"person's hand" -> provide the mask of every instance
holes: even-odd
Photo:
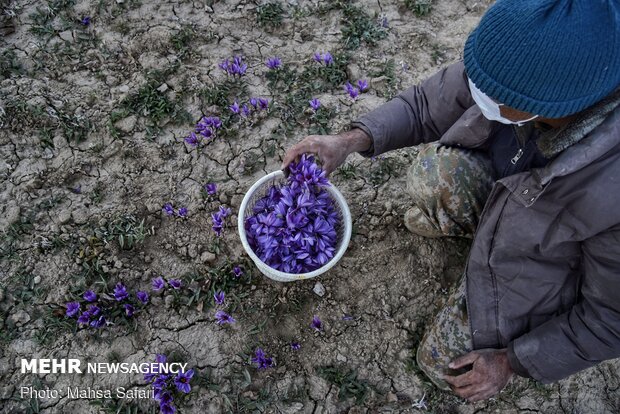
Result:
[[[361,129],[355,128],[355,129],[336,135],[311,135],[306,137],[301,141],[292,147],[286,152],[282,165],[283,171],[293,160],[298,160],[301,155],[305,153],[311,153],[316,155],[320,158],[323,168],[328,175],[344,162],[347,156],[353,152],[364,151],[370,148],[372,142],[370,137]]]
[[[489,398],[501,391],[506,385],[512,376],[513,372],[509,364],[506,349],[485,349],[473,351],[452,361],[448,366],[452,369],[458,369],[473,364],[472,369],[466,373],[456,376],[444,376],[444,380],[450,384],[455,394],[471,402],[475,402]]]

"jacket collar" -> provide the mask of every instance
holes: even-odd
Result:
[[[544,186],[555,177],[567,175],[588,165],[616,146],[620,143],[620,90],[617,91],[588,110],[557,133],[552,135],[544,135],[539,138],[538,145],[542,153],[549,158],[556,156],[547,166],[531,171],[539,178],[540,184]]]

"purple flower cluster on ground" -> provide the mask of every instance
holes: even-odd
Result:
[[[194,374],[193,368],[185,372],[180,371],[176,374],[163,372],[160,373],[158,369],[144,374],[144,380],[151,385],[154,391],[154,399],[159,402],[161,414],[173,414],[177,411],[174,402],[175,394],[181,393],[188,394],[191,390],[190,382]],[[160,364],[165,364],[167,360],[166,355],[160,354],[156,354],[156,362]]]
[[[182,218],[186,218],[188,213],[188,209],[186,207],[182,207],[177,210],[174,207],[171,203],[167,203],[163,206],[162,211],[168,216],[177,216]]]
[[[184,140],[187,144],[193,147],[198,146],[201,142],[205,143],[215,138],[218,130],[222,127],[222,123],[219,117],[213,116],[208,117],[204,115],[197,123],[195,126],[195,131],[191,132]]]
[[[236,100],[232,105],[229,106],[230,111],[234,114],[239,115],[246,118],[254,114],[269,108],[269,99],[260,97],[259,98],[253,97],[246,103],[244,103],[240,106]]]
[[[152,289],[155,291],[162,291],[168,286],[176,290],[180,289],[182,285],[181,280],[177,279],[170,279],[166,282],[163,277],[159,276],[159,277],[152,279]]]
[[[276,70],[282,67],[282,62],[280,58],[275,56],[267,59],[265,63],[268,68],[272,70]]]
[[[251,359],[252,363],[256,364],[258,369],[264,369],[271,368],[276,365],[275,364],[275,363],[271,357],[267,357],[264,352],[262,348],[257,348],[255,351],[255,357]]]
[[[361,80],[361,79],[357,81],[357,87],[352,85],[349,81],[347,81],[344,87],[345,90],[353,100],[357,99],[360,93],[365,93],[368,89],[368,82],[365,80]]]
[[[207,195],[212,196],[216,195],[217,191],[217,185],[214,183],[208,183],[204,185],[204,188],[207,194]]]
[[[136,307],[146,305],[149,301],[149,297],[147,293],[142,291],[135,292],[136,301],[128,291],[126,286],[119,281],[115,286],[111,295],[99,295],[92,290],[87,290],[83,295],[84,302],[76,301],[66,303],[66,316],[72,318],[77,318],[77,322],[78,326],[96,328],[100,328],[107,325],[109,320],[113,318],[113,315],[117,314],[116,309],[122,309],[127,317],[133,317]]]
[[[218,212],[212,213],[212,217],[213,223],[212,228],[218,237],[220,237],[226,223],[225,219],[231,214],[231,209],[220,205]]]
[[[340,223],[340,217],[325,187],[330,185],[323,170],[315,162],[314,157],[304,154],[298,163],[293,162],[289,167],[290,172],[286,184],[280,187],[272,186],[266,195],[257,201],[253,208],[253,214],[245,219],[245,226],[248,242],[253,250],[262,261],[274,269],[295,274],[311,272],[326,264],[334,255],[337,239],[337,228]]]
[[[317,52],[313,55],[313,59],[317,62],[326,65],[324,66],[329,66],[334,64],[334,60],[332,54],[331,56],[330,52],[326,52],[322,54],[318,52]]]
[[[318,110],[321,106],[321,102],[316,98],[314,98],[310,100],[309,103],[314,112],[318,111]]]
[[[234,76],[238,76],[240,77],[245,75],[248,67],[248,65],[243,62],[243,58],[240,56],[236,56],[231,59],[226,59],[219,64],[220,69],[221,69],[229,75]]]

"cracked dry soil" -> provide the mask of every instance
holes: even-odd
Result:
[[[4,13],[14,14],[15,30],[0,41],[0,412],[84,413],[115,412],[118,401],[99,407],[87,400],[19,398],[22,385],[61,389],[71,386],[145,388],[141,375],[21,374],[20,358],[79,358],[84,361],[149,362],[157,352],[176,353],[200,374],[180,412],[355,413],[397,412],[512,413],[616,413],[620,411],[620,362],[610,361],[549,386],[518,378],[494,399],[471,405],[432,387],[415,367],[414,352],[422,332],[447,297],[448,290],[463,269],[468,248],[466,240],[429,240],[409,234],[401,222],[409,202],[404,192],[406,167],[416,148],[396,151],[374,161],[355,155],[331,178],[350,203],[355,231],[346,255],[335,268],[317,279],[286,284],[269,281],[252,268],[237,237],[235,214],[219,243],[211,230],[210,214],[223,204],[236,211],[247,188],[264,174],[278,169],[285,150],[312,131],[312,120],[306,112],[287,113],[288,98],[299,85],[294,82],[288,92],[271,88],[266,81],[265,58],[276,55],[288,66],[302,70],[316,51],[343,52],[343,2],[290,0],[282,3],[282,23],[259,25],[262,3],[245,1],[21,0],[0,2]],[[333,115],[326,124],[329,131],[340,132],[350,120],[384,102],[397,91],[420,81],[461,56],[464,39],[491,2],[468,0],[436,0],[428,15],[416,16],[401,0],[352,1],[383,27],[388,36],[351,51],[343,67],[349,80],[370,79],[371,90],[353,103],[340,87],[316,89],[315,95]],[[154,276],[202,275],[201,283],[208,287],[214,270],[228,263],[243,263],[248,274],[244,282],[228,291],[237,324],[216,326],[209,301],[185,302],[155,295],[152,304],[136,315],[135,324],[109,326],[100,332],[73,329],[63,316],[64,304],[91,287],[109,289],[120,280],[132,290],[148,288]],[[182,141],[202,114],[222,115],[224,104],[251,96],[270,97],[272,109],[254,124],[232,123],[228,134],[197,150]],[[234,55],[243,55],[249,66],[244,90],[224,90],[224,101],[208,93],[225,84],[225,75],[216,64]],[[358,377],[346,384],[367,391],[360,400],[341,392],[340,385],[319,374],[326,365],[344,373],[355,370]],[[256,346],[261,346],[277,361],[274,368],[258,372],[248,361]],[[138,239],[131,248],[101,234],[120,223]],[[187,220],[165,217],[160,208],[168,202],[189,208]],[[156,412],[155,402],[136,399],[131,412]],[[201,187],[208,182],[218,183],[218,197],[206,198]],[[314,333],[308,324],[318,314],[325,324],[324,333]],[[313,292],[317,280],[325,288],[322,297]],[[87,28],[78,23],[86,15],[93,17]],[[300,342],[300,351],[289,348],[292,340]],[[137,107],[125,104],[140,95]]]

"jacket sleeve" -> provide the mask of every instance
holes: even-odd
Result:
[[[620,356],[620,228],[608,230],[582,242],[582,263],[583,273],[580,300],[571,310],[554,318],[515,340],[508,346],[509,358],[516,358],[522,367],[534,378],[544,383],[554,382],[586,368],[593,366],[605,360],[612,359]]]
[[[457,62],[441,70],[420,84],[413,86],[402,92],[393,99],[351,123],[351,128],[361,128],[372,137],[373,143],[370,150],[360,154],[368,157],[377,155],[392,150],[438,140],[461,116],[469,108],[475,104],[471,96],[463,63]]]

